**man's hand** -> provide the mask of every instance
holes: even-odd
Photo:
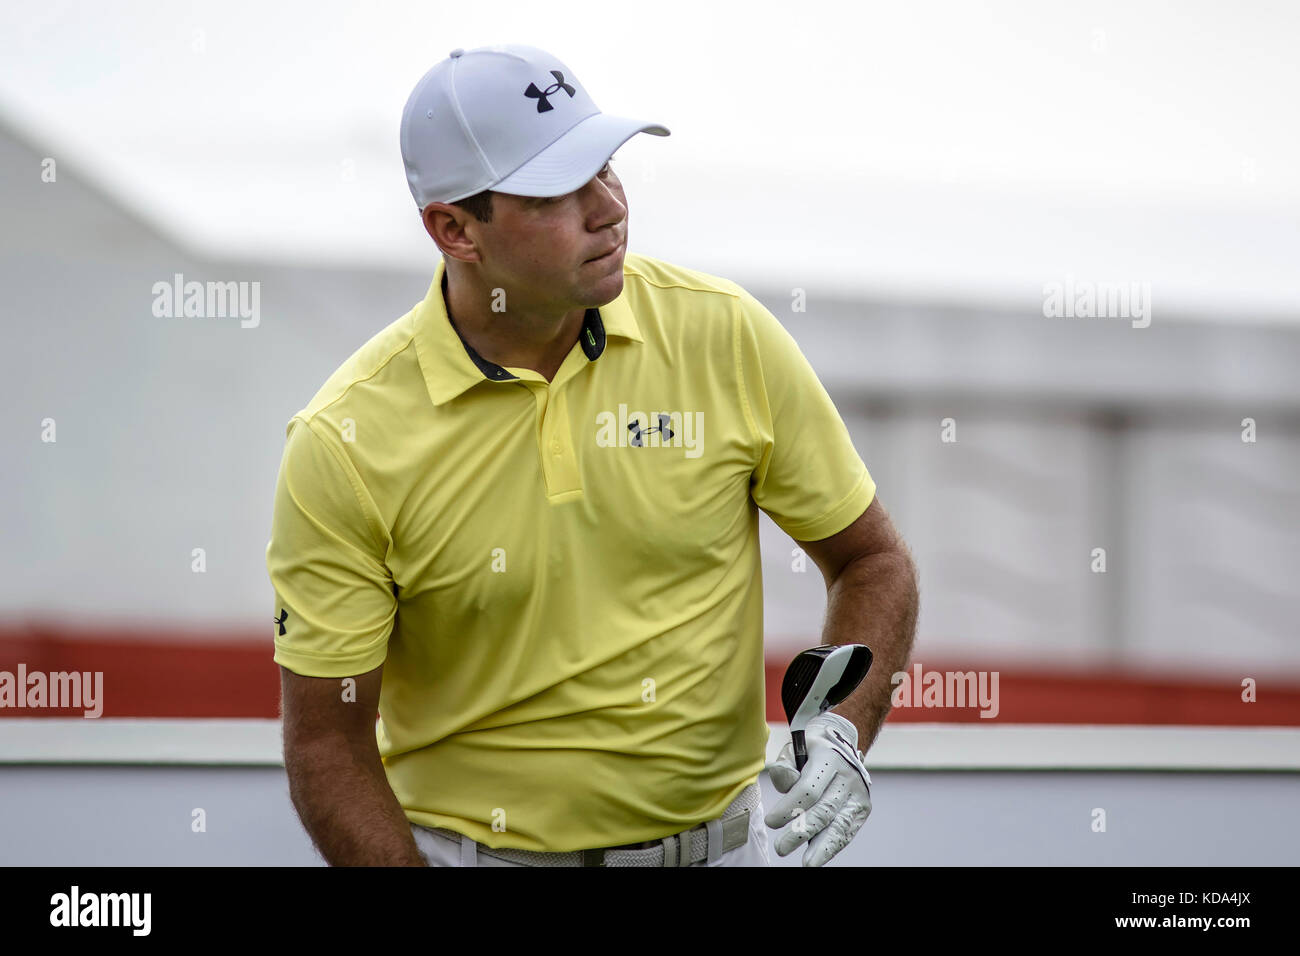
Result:
[[[807,760],[801,773],[795,768],[792,743],[787,743],[774,763],[766,768],[776,789],[786,796],[764,817],[767,826],[781,831],[775,836],[774,849],[783,858],[808,841],[809,847],[803,858],[803,866],[822,866],[848,844],[865,822],[871,811],[870,777],[857,750],[857,728],[841,715],[828,712],[812,719],[806,730]]]

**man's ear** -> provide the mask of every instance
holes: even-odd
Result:
[[[466,229],[471,215],[464,210],[446,203],[434,202],[428,204],[421,212],[422,221],[427,232],[444,254],[466,261],[478,261],[479,255],[475,242]]]

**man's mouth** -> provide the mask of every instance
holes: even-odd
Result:
[[[603,254],[585,261],[587,262],[596,262],[604,260],[616,254],[623,246],[623,242],[622,241],[612,249]]]

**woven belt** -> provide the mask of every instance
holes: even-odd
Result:
[[[714,861],[725,852],[744,845],[748,840],[751,813],[759,806],[761,791],[756,782],[747,787],[719,818],[662,839],[647,848],[610,847],[568,852],[548,852],[478,846],[478,853],[525,866],[605,866],[660,867],[688,866],[701,861]],[[462,837],[458,832],[443,828],[428,828],[441,835],[458,843]]]

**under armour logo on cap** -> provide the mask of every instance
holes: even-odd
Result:
[[[593,179],[621,144],[639,131],[666,137],[667,127],[633,118],[602,113],[573,69],[546,51],[527,45],[507,44],[466,50],[458,48],[423,75],[410,94],[401,116],[400,147],[411,193],[421,211],[431,202],[454,202],[486,190],[528,197],[555,197],[571,193]],[[523,112],[539,119],[520,122]]]
[[[576,92],[573,86],[565,82],[563,72],[556,70],[550,70],[557,82],[540,91],[534,83],[530,83],[524,92],[525,96],[538,99],[537,112],[542,113],[554,109],[547,98],[562,89],[573,99]]]

